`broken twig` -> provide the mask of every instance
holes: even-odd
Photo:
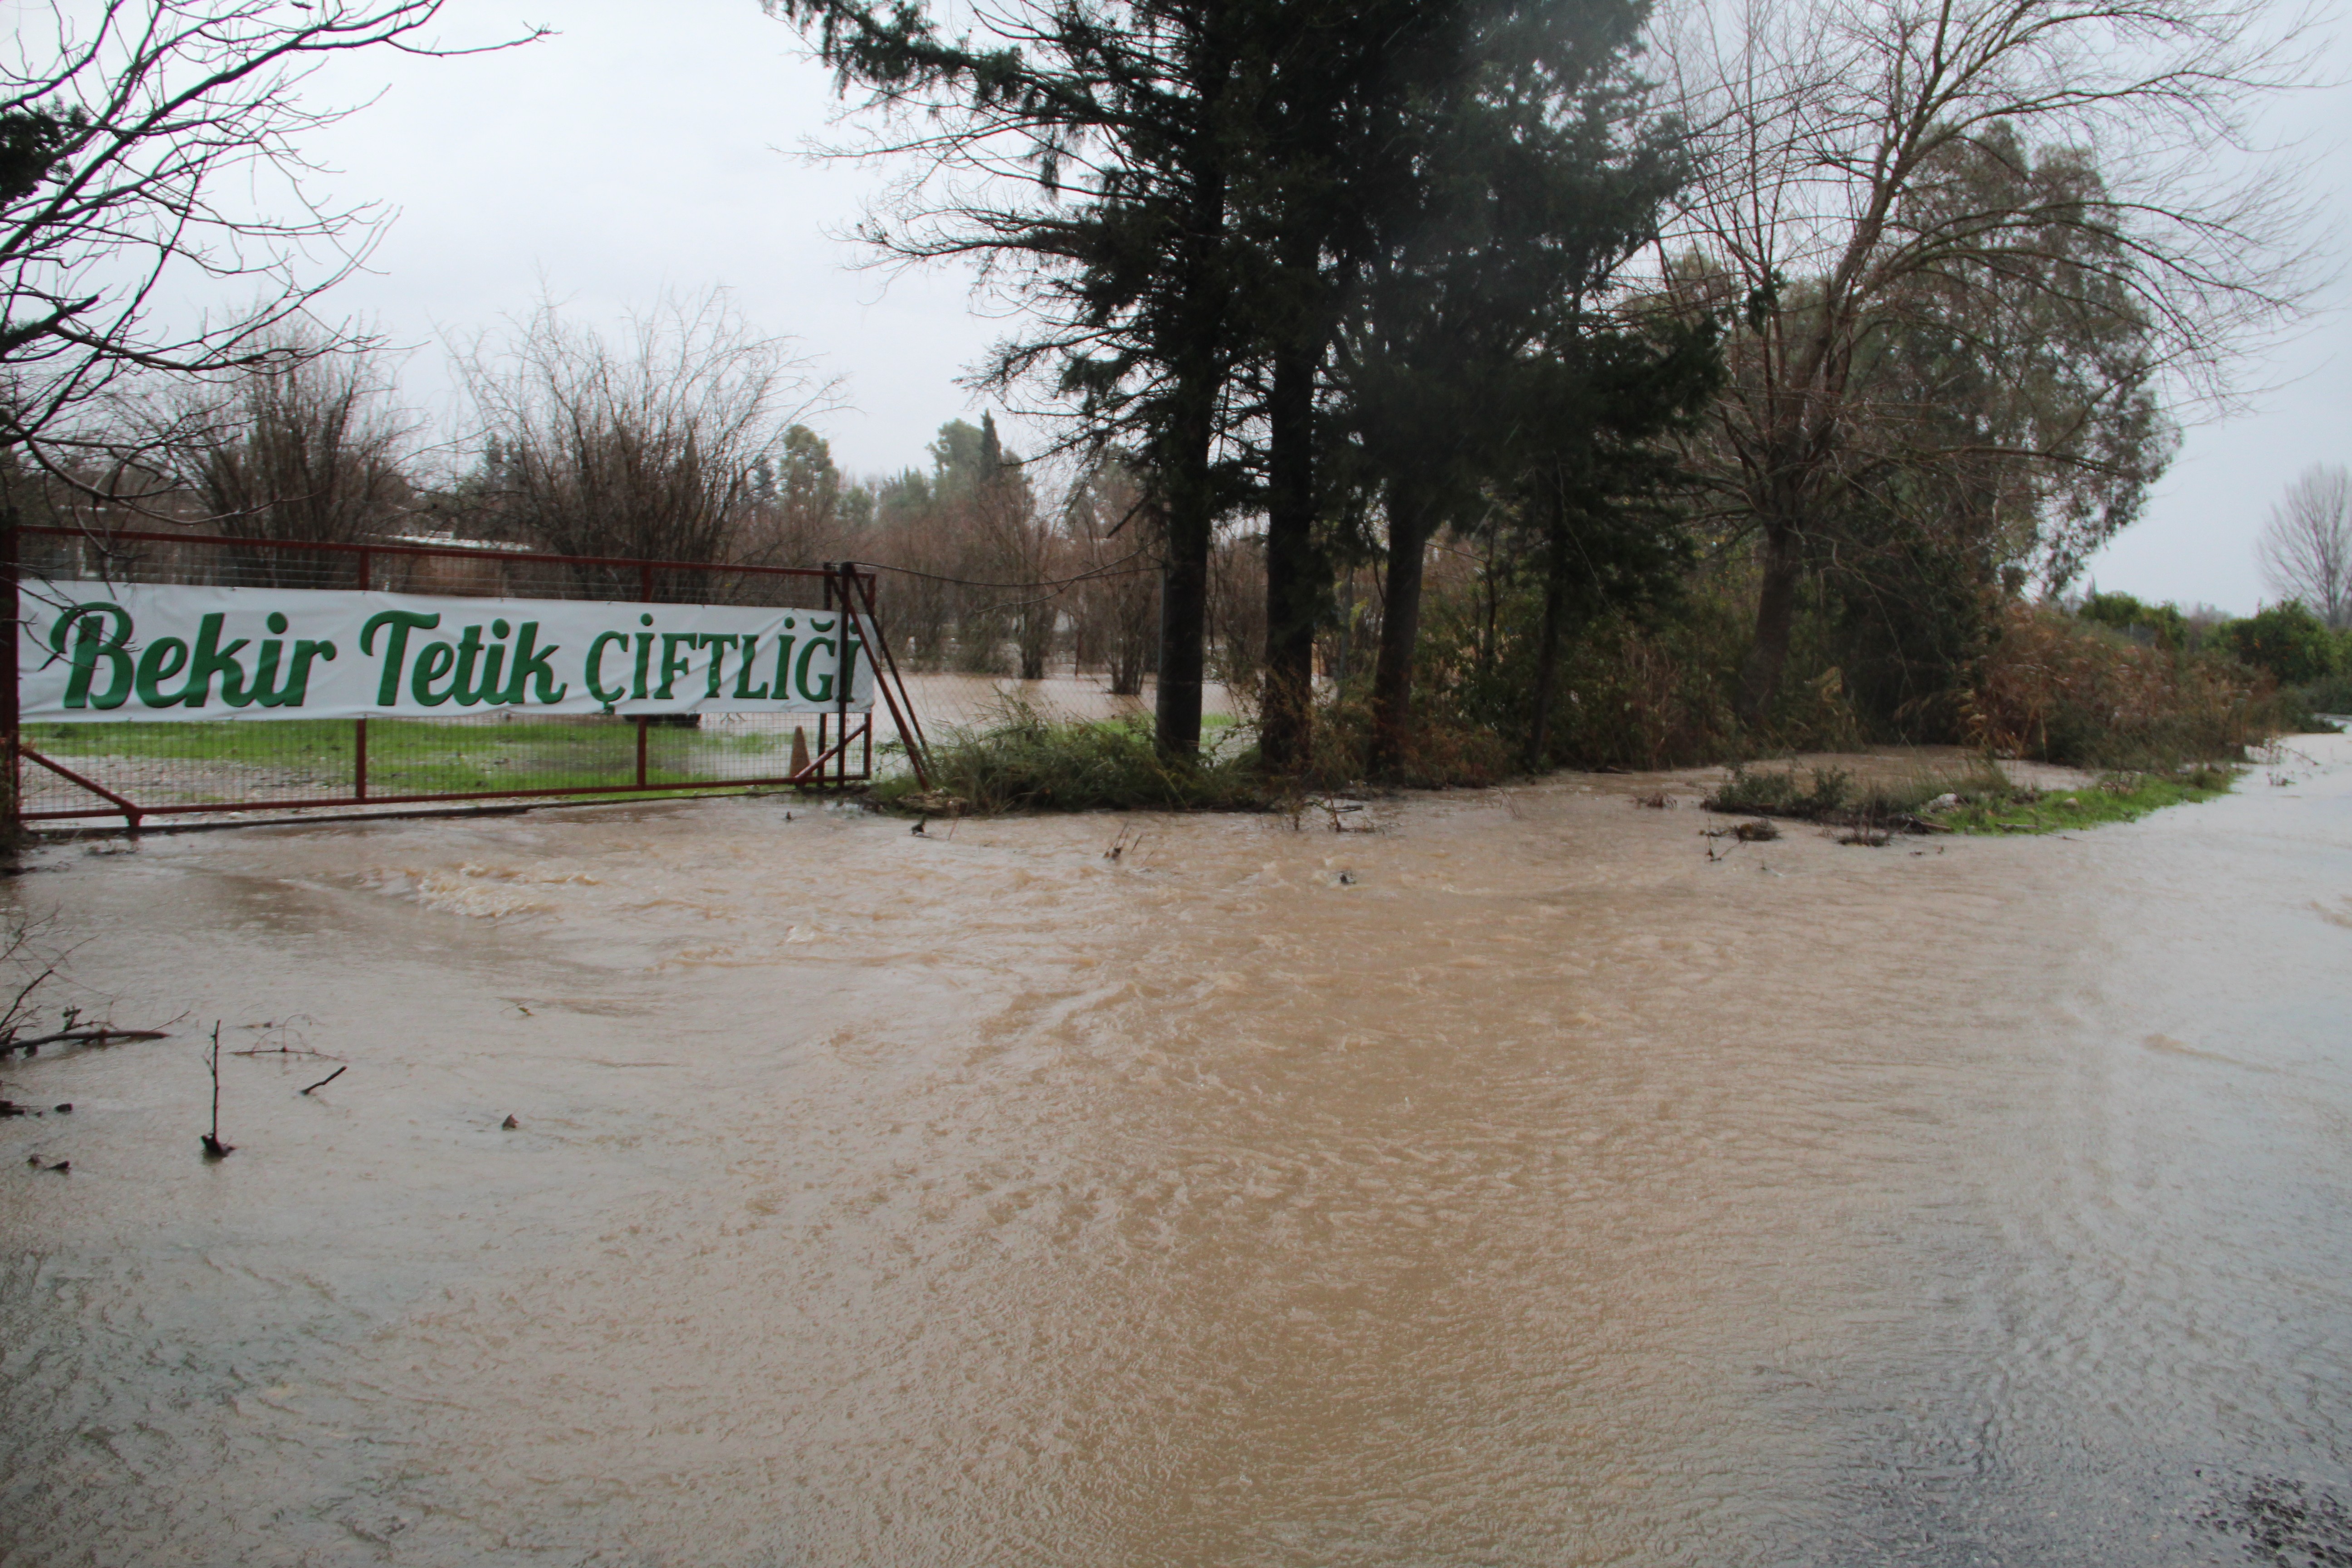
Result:
[[[206,1158],[215,1161],[223,1159],[234,1151],[235,1146],[226,1144],[220,1140],[218,1129],[219,1090],[220,1023],[216,1020],[211,1037],[211,1046],[208,1061],[212,1082],[212,1108],[211,1131],[199,1138]]]

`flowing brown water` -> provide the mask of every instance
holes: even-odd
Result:
[[[1423,799],[1386,808],[1373,835],[1245,817],[1026,819],[912,837],[904,824],[761,800],[152,838],[122,855],[55,849],[6,895],[84,939],[71,966],[124,1023],[186,1012],[173,1041],[12,1064],[0,1093],[75,1112],[0,1123],[0,1563],[2157,1563],[2245,1562],[2263,1497],[2323,1516],[2352,1489],[2352,1247],[2342,1209],[2352,1174],[2352,744],[2220,801],[2068,838],[1843,847],[1806,832],[1708,860],[1699,812],[1630,809],[1635,779]],[[226,1061],[222,1164],[199,1160],[208,1089],[195,1035],[299,1016],[290,1037],[351,1063],[330,1089],[297,1093],[335,1064],[297,1055]]]

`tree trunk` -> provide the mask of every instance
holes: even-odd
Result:
[[[1168,488],[1160,623],[1160,653],[1155,707],[1156,742],[1160,753],[1174,760],[1197,757],[1200,742],[1208,599],[1208,564],[1215,506],[1209,470],[1213,387],[1187,399],[1199,405],[1199,418],[1187,418],[1180,428],[1174,470],[1162,476]]]
[[[1402,767],[1412,744],[1412,694],[1424,554],[1435,512],[1434,498],[1421,488],[1400,483],[1391,486],[1388,519],[1389,540],[1386,592],[1373,689],[1373,730],[1369,769],[1375,776],[1392,774]]]
[[[1555,505],[1551,512],[1547,548],[1544,607],[1538,647],[1533,711],[1524,762],[1529,773],[1539,772],[1546,763],[1550,719],[1556,700],[1560,650],[1564,637],[1569,566],[1565,521]]]
[[[1045,675],[1058,600],[1049,600],[1045,605],[1034,607],[1024,612],[1019,627],[1018,645],[1022,679],[1028,681],[1043,680]]]
[[[1313,406],[1317,354],[1295,342],[1276,350],[1269,409],[1269,484],[1265,565],[1267,620],[1265,676],[1261,701],[1261,757],[1269,773],[1296,776],[1311,762],[1315,634],[1328,581],[1314,540],[1315,499]]]
[[[1765,525],[1762,574],[1754,641],[1742,667],[1738,706],[1738,719],[1752,729],[1762,724],[1770,714],[1787,658],[1802,568],[1801,542],[1795,527],[1784,520],[1769,520]]]
[[[1229,330],[1219,268],[1228,221],[1221,121],[1232,66],[1227,18],[1213,6],[1202,27],[1206,55],[1199,69],[1202,90],[1190,160],[1193,174],[1181,291],[1182,311],[1169,362],[1174,385],[1159,478],[1164,495],[1164,550],[1155,715],[1156,746],[1164,758],[1188,762],[1199,755],[1209,591],[1209,559],[1217,509],[1213,467],[1218,401],[1223,380],[1221,347]]]
[[[25,845],[19,793],[21,779],[18,646],[16,628],[22,615],[18,585],[20,540],[18,510],[12,500],[0,500],[0,616],[5,616],[0,633],[5,644],[0,647],[0,864],[14,864]]]

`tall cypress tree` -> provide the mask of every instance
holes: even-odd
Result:
[[[1382,220],[1418,178],[1412,139],[1399,132],[1423,104],[1445,100],[1474,66],[1466,46],[1475,38],[1479,5],[1423,0],[1286,0],[1254,34],[1265,50],[1256,136],[1236,210],[1244,268],[1237,300],[1249,316],[1244,403],[1263,442],[1267,626],[1261,707],[1261,757],[1272,773],[1294,773],[1308,761],[1315,634],[1328,607],[1332,569],[1316,537],[1329,489],[1323,459],[1342,430],[1319,414],[1328,400],[1328,359],[1354,280],[1377,248]]]
[[[1455,497],[1503,456],[1488,438],[1510,415],[1496,402],[1508,370],[1566,296],[1591,287],[1678,179],[1670,131],[1643,123],[1625,60],[1645,11],[1636,0],[1133,0],[1093,7],[1032,0],[995,24],[1018,47],[945,38],[917,0],[765,0],[815,37],[822,56],[880,110],[909,116],[904,145],[997,180],[988,203],[950,202],[908,229],[868,231],[902,256],[980,258],[1035,312],[1025,334],[998,350],[987,374],[1000,384],[1042,375],[1076,404],[1096,445],[1126,444],[1142,455],[1165,529],[1158,737],[1171,755],[1198,751],[1208,559],[1216,521],[1245,495],[1244,456],[1255,447],[1268,520],[1267,760],[1284,769],[1303,761],[1314,634],[1330,584],[1313,535],[1323,496],[1316,455],[1343,433],[1361,443],[1386,488],[1391,553],[1381,659],[1381,760],[1393,763],[1404,741],[1422,549]],[[1026,194],[1005,194],[1012,171],[1026,177]]]
[[[1475,500],[1484,483],[1509,470],[1529,419],[1530,363],[1564,353],[1627,258],[1654,234],[1661,205],[1685,177],[1680,126],[1651,115],[1630,62],[1647,8],[1640,0],[1582,0],[1553,5],[1490,0],[1471,20],[1445,91],[1414,97],[1391,130],[1409,176],[1386,194],[1341,333],[1336,373],[1341,407],[1381,491],[1388,534],[1385,597],[1374,689],[1373,771],[1392,773],[1407,759],[1423,553],[1437,530]]]
[[[1516,393],[1523,416],[1512,430],[1516,452],[1509,488],[1534,550],[1542,592],[1536,677],[1522,761],[1533,772],[1546,763],[1561,653],[1570,625],[1608,609],[1664,599],[1678,591],[1692,552],[1671,504],[1686,478],[1663,438],[1692,425],[1723,382],[1723,367],[1714,323],[1646,315],[1631,321],[1587,318],[1566,311],[1542,353],[1524,365]]]
[[[1280,6],[1234,0],[1150,0],[1094,8],[1034,3],[1018,9],[1019,47],[946,38],[919,4],[866,0],[765,0],[770,10],[808,29],[845,88],[863,85],[876,108],[917,117],[906,142],[996,178],[1019,170],[1029,188],[987,205],[952,204],[928,224],[871,236],[909,258],[970,257],[998,266],[1015,295],[1036,310],[1029,335],[1000,348],[987,373],[999,384],[1043,373],[1079,406],[1096,447],[1129,444],[1144,458],[1165,533],[1157,722],[1162,750],[1180,758],[1198,752],[1210,551],[1216,519],[1230,505],[1234,475],[1218,462],[1238,329],[1233,300],[1232,186],[1254,139],[1255,95],[1244,89],[1249,27]]]

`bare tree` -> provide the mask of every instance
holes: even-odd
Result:
[[[82,416],[126,374],[152,371],[202,374],[259,363],[287,347],[281,330],[367,257],[386,216],[373,205],[337,205],[314,194],[299,142],[348,111],[310,101],[304,88],[331,58],[375,47],[426,56],[459,54],[429,37],[443,0],[110,0],[80,5],[58,1],[14,8],[11,43],[0,55],[0,448],[27,450],[37,462],[68,468]],[[230,282],[254,302],[215,315],[192,300],[198,287]]]
[[[159,409],[126,437],[201,521],[218,532],[250,539],[345,543],[380,536],[394,529],[414,496],[405,464],[415,425],[391,404],[392,384],[376,355],[362,349],[325,354],[312,333],[277,334],[270,342],[282,352],[211,384],[178,385],[158,394]],[[278,552],[262,552],[257,562],[274,563]]]
[[[457,360],[478,423],[499,447],[498,472],[477,497],[502,531],[559,553],[702,563],[720,560],[756,499],[756,469],[783,454],[789,430],[832,395],[784,339],[761,335],[737,310],[723,289],[665,300],[651,314],[632,318],[620,343],[562,319],[553,305],[543,305],[501,345],[475,344]]]
[[[1672,297],[1731,323],[1734,371],[1706,454],[1727,516],[1757,532],[1761,584],[1755,644],[1742,674],[1742,716],[1759,719],[1776,694],[1802,577],[1820,554],[1831,513],[1852,496],[1861,438],[1885,425],[1857,381],[1888,332],[1925,321],[2017,388],[2030,385],[2037,368],[1974,334],[1990,322],[2013,344],[2037,342],[2035,318],[2074,317],[2082,349],[2069,407],[2056,415],[1904,438],[1894,455],[1916,475],[1945,459],[1987,457],[2070,468],[2115,483],[2105,505],[2053,491],[2050,517],[2079,526],[2061,562],[2131,519],[2149,450],[2085,436],[2116,407],[2143,426],[2151,386],[2210,399],[2226,395],[2233,353],[2296,313],[2308,275],[2293,170],[2273,161],[2252,167],[2245,115],[2262,92],[2294,80],[2294,30],[2272,31],[2260,0],[1751,0],[1727,6],[1688,5],[1667,26],[1662,52],[1706,150],[1703,179],[1664,245]]]
[[[2256,548],[2267,585],[2282,598],[2300,600],[2334,629],[2352,627],[2352,469],[2343,465],[2314,465],[2296,478],[2276,506]]]
[[[1043,679],[1065,604],[1066,589],[1046,585],[1064,575],[1069,544],[1055,518],[1067,509],[1042,501],[1032,477],[1015,456],[1003,451],[991,415],[983,415],[980,479],[963,501],[966,529],[976,574],[986,581],[1027,585],[995,591],[999,598],[981,617],[1007,630],[1017,652],[1019,679]]]
[[[1101,668],[1108,675],[1113,695],[1138,696],[1157,652],[1159,580],[1157,566],[1158,518],[1143,487],[1122,461],[1108,458],[1096,464],[1074,493],[1067,510],[1075,574],[1085,574],[1076,586],[1073,612],[1076,660],[1080,668]]]

